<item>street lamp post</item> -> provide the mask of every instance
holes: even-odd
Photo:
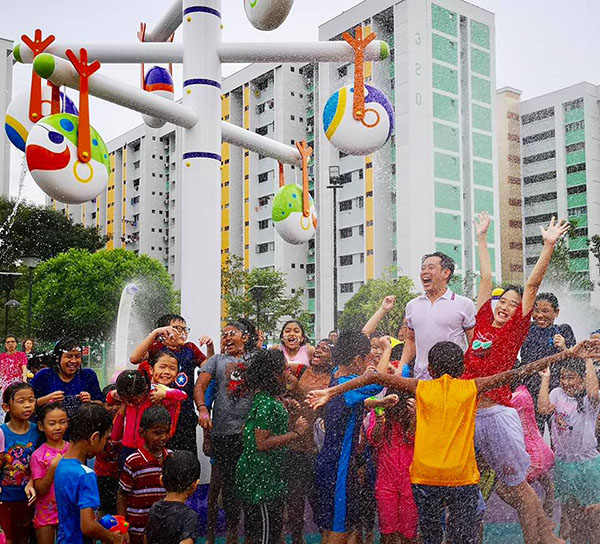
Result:
[[[337,330],[338,314],[338,281],[337,258],[337,191],[342,186],[341,182],[340,167],[336,165],[329,166],[329,180],[330,184],[326,187],[333,190],[333,286],[334,324],[334,329]]]
[[[28,305],[27,328],[27,335],[31,336],[32,308],[32,299],[33,283],[34,271],[41,261],[39,258],[31,256],[27,257],[23,257],[22,262],[27,266],[29,273],[28,298]]]
[[[5,323],[4,331],[5,337],[8,332],[8,310],[12,307],[20,307],[20,303],[10,299],[11,293],[14,287],[16,280],[23,274],[14,272],[0,272],[0,288],[5,294],[5,306],[4,325]],[[18,306],[13,305],[16,302]]]
[[[264,297],[267,286],[261,285],[255,285],[248,289],[253,299],[256,304],[256,328],[258,332],[260,329],[260,305]]]
[[[17,300],[11,299],[6,302],[4,306],[5,308],[5,325],[4,336],[6,337],[8,333],[9,328],[8,325],[9,309],[12,308],[18,309],[22,306],[21,305]]]

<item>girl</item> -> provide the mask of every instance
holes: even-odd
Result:
[[[282,351],[288,363],[299,363],[307,366],[309,363],[314,353],[314,347],[308,344],[303,326],[298,320],[290,320],[283,324],[280,335],[280,345],[274,345],[273,349]]]
[[[283,514],[286,489],[284,474],[285,446],[299,439],[309,428],[306,420],[300,416],[295,422],[292,430],[288,432],[288,414],[282,402],[275,398],[285,392],[285,358],[279,350],[257,351],[250,360],[247,368],[244,372],[244,389],[254,394],[252,405],[244,426],[243,437],[243,452],[237,464],[236,473],[236,486],[243,505],[245,520],[245,534],[253,543],[279,544],[282,533]],[[297,516],[304,513],[296,511],[290,514]]]
[[[562,365],[560,373],[560,386],[550,391],[550,371],[547,369],[540,373],[542,378],[538,406],[540,414],[551,414],[552,440],[556,455],[555,476],[556,491],[566,512],[571,528],[571,544],[600,543],[600,456],[595,435],[596,420],[600,411],[599,386],[592,359],[569,359]]]
[[[58,521],[58,513],[54,489],[54,473],[57,466],[68,447],[68,443],[64,439],[68,424],[68,417],[65,409],[61,404],[53,403],[40,407],[37,414],[39,431],[45,435],[47,441],[32,453],[31,464],[31,475],[37,495],[33,523],[38,544],[54,544],[56,536]]]
[[[415,400],[405,392],[388,391],[388,397],[395,397],[395,404],[388,409],[377,409],[373,412],[366,438],[377,451],[377,477],[375,487],[380,529],[382,536],[382,544],[415,544],[418,517],[410,482],[410,467],[414,454]]]

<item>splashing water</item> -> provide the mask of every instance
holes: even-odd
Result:
[[[15,219],[19,207],[22,202],[23,188],[24,188],[25,178],[28,172],[27,162],[25,157],[23,155],[17,195],[13,209],[11,213],[0,227],[0,250],[4,244],[5,236],[10,230]],[[0,254],[1,259],[2,254]]]

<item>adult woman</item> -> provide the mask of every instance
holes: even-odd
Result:
[[[22,352],[17,351],[17,341],[16,337],[12,335],[5,336],[5,352],[0,354],[0,395],[10,384],[20,381],[26,381],[27,375],[27,360],[26,355]],[[0,423],[4,421],[4,410],[0,415]]]
[[[33,338],[28,337],[23,340],[22,346],[22,350],[26,355],[29,360],[34,354],[35,343]]]
[[[304,365],[308,365],[316,349],[308,343],[303,326],[298,320],[288,320],[283,326],[281,330],[280,337],[281,344],[273,346],[273,349],[279,349],[283,352],[288,363],[300,363]]]
[[[96,374],[92,369],[82,369],[82,349],[79,342],[71,338],[63,338],[56,343],[53,352],[53,367],[43,369],[37,373],[31,381],[37,401],[38,407],[53,402],[60,402],[65,406],[68,416],[71,417],[83,403],[95,402],[101,404],[104,400]]]

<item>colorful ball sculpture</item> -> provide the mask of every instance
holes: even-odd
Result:
[[[29,115],[30,101],[30,91],[26,90],[16,95],[7,108],[5,119],[5,131],[11,143],[21,151],[25,152],[26,144],[29,133],[34,124],[30,119]],[[50,86],[42,84],[42,116],[50,115],[51,111],[51,98],[52,90]],[[60,96],[61,112],[77,115],[78,111],[71,99],[65,94],[61,92]]]
[[[146,74],[144,83],[144,87],[146,91],[153,93],[170,100],[174,100],[174,86],[172,77],[169,71],[164,68],[157,66],[153,66]],[[143,121],[148,127],[156,129],[165,125],[165,120],[142,114]]]
[[[107,185],[110,168],[107,146],[94,128],[90,126],[91,158],[86,164],[78,160],[77,145],[79,117],[65,113],[48,116],[31,128],[26,147],[26,157],[28,166],[32,176],[40,188],[49,196],[61,202],[69,204],[80,204],[96,197]]]
[[[343,87],[331,96],[324,107],[323,116],[323,123],[325,132],[332,145],[344,153],[355,155],[367,155],[381,148],[389,138],[393,129],[394,119],[393,106],[384,93],[372,86],[365,85],[365,108],[363,120],[354,120],[353,113],[354,89],[352,85]]]
[[[272,208],[272,217],[276,230],[281,237],[287,242],[295,245],[304,243],[313,238],[317,225],[317,217],[315,207],[312,198],[310,198],[310,213],[308,217],[303,216],[303,207],[302,200],[303,194],[302,187],[296,184],[290,184],[281,187],[274,197]]]
[[[270,31],[279,27],[286,19],[293,5],[293,0],[244,0],[244,7],[247,16],[252,25],[259,30]]]

